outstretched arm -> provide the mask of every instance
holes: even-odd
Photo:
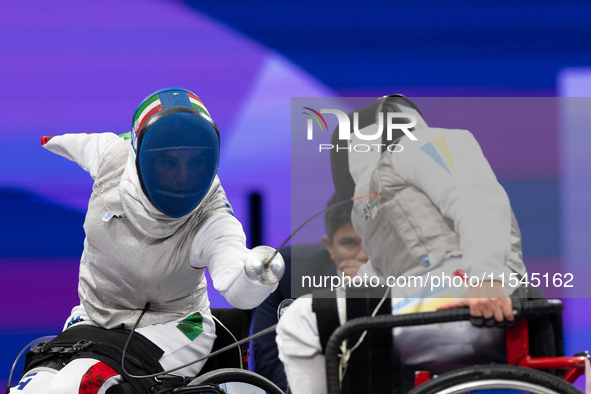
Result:
[[[66,134],[58,136],[46,137],[42,137],[41,142],[44,148],[77,163],[95,179],[101,155],[106,147],[119,137],[115,134],[111,133],[91,133],[89,134]]]
[[[259,305],[277,288],[278,284],[266,286],[254,284],[246,275],[244,268],[245,259],[249,250],[245,243],[245,235],[239,221],[232,215],[225,213],[216,213],[207,220],[195,236],[192,246],[190,260],[191,266],[199,270],[208,267],[214,286],[226,299],[234,307],[242,309],[250,309]]]

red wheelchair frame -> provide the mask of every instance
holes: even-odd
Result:
[[[529,349],[529,325],[527,320],[522,320],[514,327],[506,329],[506,344],[508,364],[523,367],[535,369],[570,369],[562,378],[562,379],[570,383],[575,383],[576,379],[585,373],[585,364],[586,356],[556,357],[531,357]]]
[[[588,356],[578,355],[567,357],[533,357],[530,355],[529,342],[529,324],[528,320],[522,320],[514,327],[506,329],[506,350],[508,365],[513,365],[522,367],[542,370],[547,369],[570,369],[562,377],[562,379],[572,384],[582,375],[585,373],[585,361]],[[417,371],[415,375],[415,387],[427,381],[431,378],[429,371]]]
[[[533,300],[520,302],[517,311],[516,318],[521,320],[514,327],[506,329],[506,344],[508,365],[533,369],[569,369],[562,379],[571,384],[585,372],[585,360],[589,358],[589,354],[580,354],[570,357],[534,357],[530,356],[529,327],[527,317],[537,315],[560,313],[564,307],[560,300]],[[334,331],[329,340],[326,347],[326,373],[328,394],[339,394],[338,359],[339,345],[351,335],[367,330],[450,322],[467,320],[471,318],[468,308],[448,310],[402,315],[379,315],[375,317],[363,317],[350,320]],[[415,376],[415,388],[430,380],[430,373],[426,371],[420,371]]]

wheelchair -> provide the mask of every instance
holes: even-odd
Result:
[[[156,383],[144,394],[200,394],[204,393],[219,394],[285,394],[276,385],[267,379],[255,373],[248,370],[248,341],[239,347],[241,360],[238,356],[236,348],[224,352],[209,358],[198,375],[190,378],[173,378],[161,377],[154,379]],[[216,338],[212,349],[213,353],[242,339],[248,337],[252,318],[252,311],[229,308],[211,308],[211,314],[216,317]],[[107,394],[138,394],[138,388],[127,381],[107,389]],[[226,328],[232,333],[234,337],[226,331]],[[43,346],[47,341],[38,345]],[[221,326],[219,322],[225,326],[225,328]],[[10,387],[6,389],[7,394]]]
[[[455,394],[476,392],[503,393],[515,392],[541,394],[583,394],[572,383],[585,372],[585,362],[591,359],[588,352],[579,353],[571,357],[563,357],[561,313],[563,306],[562,301],[539,299],[514,303],[517,325],[506,329],[506,341],[507,365],[485,365],[471,366],[443,373],[432,378],[429,371],[415,371],[415,387],[406,394]],[[468,308],[457,309],[401,315],[379,315],[375,317],[361,317],[350,320],[335,330],[329,338],[326,348],[326,371],[328,394],[340,394],[339,369],[339,356],[340,346],[344,340],[365,331],[450,322],[471,320]],[[532,355],[530,349],[532,339],[553,342],[549,353]],[[377,394],[378,391],[368,388],[366,394]],[[543,324],[529,323],[541,318],[544,319]]]

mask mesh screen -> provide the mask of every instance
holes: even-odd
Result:
[[[186,215],[199,205],[207,193],[216,175],[219,159],[219,143],[214,127],[201,117],[188,113],[173,113],[155,122],[142,137],[138,159],[140,179],[149,197],[156,207],[167,215],[176,218]]]

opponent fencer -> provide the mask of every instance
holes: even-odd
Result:
[[[332,145],[341,147],[331,151],[331,163],[336,193],[341,201],[360,196],[371,196],[356,199],[351,212],[353,227],[363,240],[363,246],[370,259],[359,271],[358,276],[378,275],[381,284],[390,283],[392,314],[469,306],[472,316],[480,317],[490,326],[514,319],[509,295],[515,290],[500,281],[501,276],[524,275],[526,271],[522,258],[520,232],[505,191],[498,181],[474,136],[467,130],[434,128],[428,126],[419,109],[408,98],[398,95],[383,98],[349,115],[350,123],[357,126],[351,129],[348,140],[339,139],[338,129],[334,132]],[[452,324],[396,329],[393,352],[401,356],[406,367],[431,370],[436,373],[479,362],[503,362],[503,332],[499,329],[481,330],[465,322]],[[326,326],[323,321],[330,313],[320,313],[312,298],[304,297],[295,301],[284,314],[277,328],[279,355],[284,364],[290,388],[294,394],[312,393],[321,394],[326,392],[324,351],[319,326]],[[349,318],[348,303],[334,302],[338,314],[335,328]],[[396,279],[412,277],[424,279],[425,285],[400,286]],[[457,278],[456,285],[442,284],[433,287],[433,277],[445,277]],[[372,144],[383,149],[354,149],[356,143]],[[376,135],[376,141],[359,138],[359,134]],[[473,277],[489,279],[470,284],[465,279]],[[393,133],[388,139],[387,129]]]

